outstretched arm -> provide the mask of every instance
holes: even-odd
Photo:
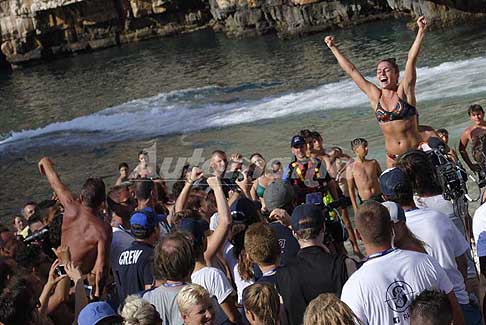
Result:
[[[189,198],[191,189],[194,182],[203,176],[202,171],[197,167],[193,167],[190,174],[186,176],[185,184],[180,194],[179,195],[176,200],[174,213],[180,212],[184,209],[188,199]]]
[[[47,157],[43,157],[38,163],[38,167],[41,174],[46,176],[51,187],[53,189],[62,205],[63,205],[65,210],[71,205],[69,204],[76,199],[67,187],[63,184],[54,168],[53,162]]]
[[[218,213],[218,224],[212,235],[208,237],[206,250],[204,253],[204,257],[207,263],[210,264],[213,257],[216,255],[220,248],[224,243],[228,232],[232,222],[232,218],[229,209],[222,187],[219,177],[210,177],[207,181],[209,185],[214,192],[215,195]]]
[[[338,62],[341,67],[352,79],[356,84],[368,97],[373,102],[377,101],[380,95],[380,90],[372,83],[366,80],[362,75],[356,68],[349,60],[349,59],[342,54],[335,44],[333,36],[326,36],[324,41],[336,58]]]
[[[402,83],[405,94],[408,102],[412,105],[416,105],[415,93],[416,75],[416,65],[418,56],[425,36],[425,32],[427,25],[426,18],[422,16],[417,20],[418,30],[415,40],[410,49],[408,55],[405,71],[404,77]]]

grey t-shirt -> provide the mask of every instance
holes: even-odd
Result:
[[[156,307],[156,309],[159,313],[162,320],[163,324],[180,325],[184,323],[181,316],[179,309],[177,305],[176,297],[179,292],[184,286],[168,287],[161,286],[154,289],[146,292],[142,297]]]
[[[184,323],[176,301],[177,295],[184,286],[168,287],[161,286],[152,290],[145,292],[142,297],[153,305],[159,313],[162,320],[163,324],[177,325],[181,325]],[[228,318],[217,301],[216,297],[212,297],[214,311],[215,313],[214,325],[222,325],[231,324],[228,319]]]

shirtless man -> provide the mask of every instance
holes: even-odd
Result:
[[[339,188],[338,193],[339,198],[345,197],[349,197],[347,186],[343,186],[342,182],[340,182],[341,176],[350,157],[342,152],[342,150],[338,147],[333,147],[328,154],[323,146],[323,138],[317,131],[310,132],[311,141],[310,150],[311,158],[318,158],[326,164],[326,168],[331,178],[334,179]],[[349,239],[353,248],[353,252],[361,259],[363,256],[357,242],[352,224],[350,220],[347,206],[339,209],[342,219],[349,236]]]
[[[323,145],[323,139],[319,132],[314,131],[312,132],[309,131],[309,139],[310,137],[308,148],[309,146],[309,157],[313,158],[317,158],[324,162],[328,171],[329,175],[335,179],[335,173],[333,173],[332,163],[330,157],[327,153]],[[306,129],[300,132],[302,134]]]
[[[64,208],[61,243],[69,247],[72,257],[72,261],[81,268],[83,274],[92,273],[95,277],[95,296],[99,297],[101,293],[100,284],[106,271],[106,268],[109,264],[109,256],[112,233],[110,226],[97,217],[99,211],[105,199],[105,186],[102,180],[97,178],[91,178],[87,179],[82,188],[79,197],[75,197],[71,191],[62,183],[54,168],[53,162],[49,158],[45,157],[39,161],[38,167],[41,174],[46,176],[51,186]]]
[[[483,142],[486,142],[485,133],[486,135],[486,121],[484,121],[484,110],[479,104],[472,104],[468,110],[468,114],[473,124],[464,130],[460,138],[459,151],[463,159],[472,171],[478,172],[480,169],[480,164],[483,160],[482,153],[485,153]],[[471,152],[477,164],[472,162],[466,150],[470,140],[472,144],[472,148]]]
[[[348,165],[346,172],[346,177],[348,185],[350,197],[355,215],[358,208],[355,191],[357,188],[359,200],[363,201],[371,199],[381,202],[382,201],[379,181],[379,177],[381,174],[381,168],[377,160],[374,159],[370,160],[365,158],[368,153],[368,144],[366,140],[362,138],[357,138],[351,141],[351,147],[356,156],[356,160],[352,163]]]
[[[440,139],[447,145],[448,145],[449,135],[448,131],[444,128],[441,128],[436,131]],[[456,152],[454,149],[450,148],[449,149],[448,156],[456,162],[458,161],[458,157]]]
[[[139,163],[131,173],[130,172],[129,179],[144,178],[148,178],[155,177],[157,176],[156,172],[152,166],[149,166],[149,157],[148,153],[144,151],[139,151],[138,156]]]

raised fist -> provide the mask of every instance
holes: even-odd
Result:
[[[420,16],[417,21],[418,28],[422,30],[425,30],[427,26],[427,22],[426,21],[425,16]]]
[[[334,41],[334,37],[332,36],[326,36],[324,40],[324,41],[329,48],[333,48],[331,47],[335,46]]]

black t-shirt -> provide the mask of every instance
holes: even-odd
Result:
[[[294,260],[288,265],[278,269],[277,275],[277,288],[283,299],[285,310],[289,324],[302,324],[305,310],[308,304],[321,293],[333,293],[340,297],[343,285],[347,279],[347,274],[344,255],[335,255],[327,253],[322,247],[316,246],[312,246],[301,249]]]
[[[291,260],[295,258],[300,249],[298,242],[293,235],[291,230],[287,227],[278,222],[273,222],[269,224],[274,230],[277,236],[279,244],[281,248],[281,260],[280,265],[283,266],[288,264]]]
[[[259,278],[254,282],[258,283],[269,283],[275,286],[276,286],[277,280],[277,274],[275,273],[271,275],[265,275]]]
[[[128,248],[122,251],[116,263],[113,267],[113,272],[120,301],[121,303],[128,295],[135,294],[141,291],[145,290],[145,285],[149,285],[153,283],[153,264],[154,248],[149,244],[139,241],[134,241]]]

